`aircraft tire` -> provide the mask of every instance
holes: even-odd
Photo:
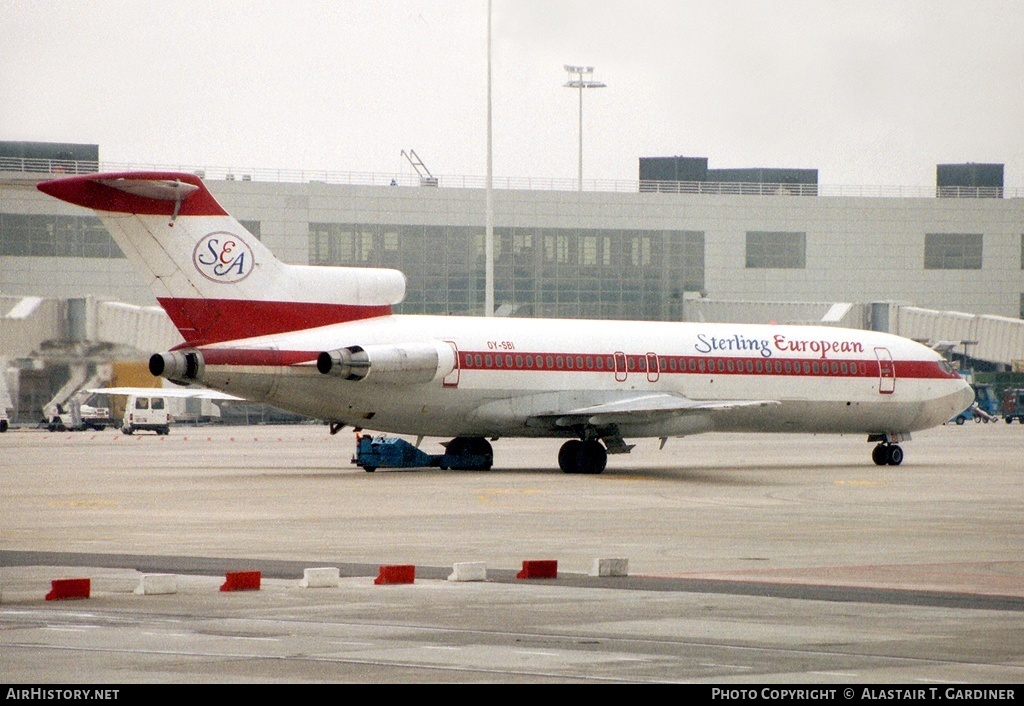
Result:
[[[886,446],[882,444],[878,444],[873,450],[871,455],[874,463],[879,466],[887,465],[888,461],[888,454]]]
[[[2,419],[1,421],[0,419],[0,433],[6,432],[8,429],[9,425],[7,420],[6,419]]]
[[[595,440],[591,440],[583,442],[578,459],[579,463],[580,473],[587,474],[601,474],[605,469],[607,461],[607,453],[603,445],[599,442]]]
[[[893,444],[886,449],[886,459],[887,465],[894,466],[899,466],[902,462],[904,457],[904,453],[902,449],[899,445]]]
[[[965,418],[961,415],[956,418],[956,424],[959,425],[963,425],[965,422]]]
[[[579,473],[579,468],[578,457],[580,457],[583,446],[583,442],[577,439],[571,439],[563,444],[558,453],[558,463],[561,470],[566,473]]]
[[[607,460],[607,453],[603,445],[595,440],[582,441],[573,439],[563,444],[558,455],[559,466],[563,472],[577,474],[601,474],[605,468]]]

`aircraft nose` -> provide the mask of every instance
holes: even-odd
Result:
[[[957,399],[958,407],[953,416],[968,408],[974,403],[976,395],[974,390],[966,381],[962,381],[962,386],[958,393]]]

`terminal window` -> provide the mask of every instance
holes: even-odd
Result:
[[[694,231],[509,227],[496,227],[495,232],[495,306],[503,315],[577,318],[675,320],[681,315],[681,298],[672,292],[704,288],[704,232]],[[482,312],[484,280],[484,229],[469,226],[387,225],[340,223],[309,223],[309,264],[390,267],[403,271],[407,278],[406,299],[394,309],[403,314],[466,314]]]
[[[802,269],[806,267],[806,232],[785,232],[753,231],[746,233],[746,267],[753,269]]]
[[[982,234],[960,233],[927,233],[925,237],[925,248],[924,265],[925,269],[982,269]]]
[[[122,252],[98,218],[87,216],[64,216],[2,213],[0,217],[0,256],[74,257],[95,258],[124,258]]]

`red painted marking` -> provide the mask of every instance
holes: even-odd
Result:
[[[266,301],[230,299],[158,298],[159,302],[187,342],[177,348],[181,348],[294,331],[357,320],[391,315],[390,305],[375,305],[371,306],[307,302]]]
[[[260,590],[261,578],[261,571],[242,571],[240,572],[226,572],[226,582],[220,587],[220,591]]]
[[[557,560],[524,560],[522,564],[522,569],[517,575],[517,579],[547,578],[552,579],[557,578]]]
[[[676,356],[658,355],[658,374],[671,374],[793,376],[835,378],[878,378],[879,369],[877,360],[808,358]],[[538,352],[503,353],[467,351],[459,351],[459,366],[461,370],[515,371],[556,371],[562,373],[591,373],[612,374],[616,372],[614,356],[610,354]],[[930,379],[956,379],[956,373],[948,373],[935,361],[913,361],[899,360],[894,362],[896,378]],[[644,354],[624,355],[627,374],[648,374],[648,356]]]
[[[87,578],[79,578],[77,579],[60,579],[51,581],[51,591],[45,596],[45,600],[86,599],[90,598],[91,580]]]
[[[315,361],[319,352],[307,351],[287,351],[252,349],[201,349],[205,365],[283,366],[288,366],[306,362]]]
[[[58,199],[77,205],[101,211],[128,213],[140,215],[165,215],[169,217],[174,213],[175,201],[150,198],[125,192],[98,182],[104,180],[127,179],[161,181],[179,181],[200,187],[180,203],[179,216],[224,216],[228,215],[206,188],[202,180],[194,174],[171,172],[119,172],[91,174],[42,182],[36,186],[39,190]]]
[[[379,575],[374,581],[375,585],[396,584],[410,584],[414,583],[415,577],[415,565],[383,565],[379,567]]]

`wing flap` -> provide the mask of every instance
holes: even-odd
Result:
[[[128,387],[112,387],[108,388],[94,388],[85,390],[90,393],[114,395],[129,395],[159,397],[190,398],[221,400],[244,400],[239,397],[211,389],[197,388]]]
[[[668,393],[638,395],[605,403],[536,416],[541,417],[554,418],[555,426],[568,427],[584,423],[598,426],[616,423],[644,423],[667,417],[696,413],[713,413],[742,408],[774,406],[780,403],[774,400],[695,400],[679,395]]]

